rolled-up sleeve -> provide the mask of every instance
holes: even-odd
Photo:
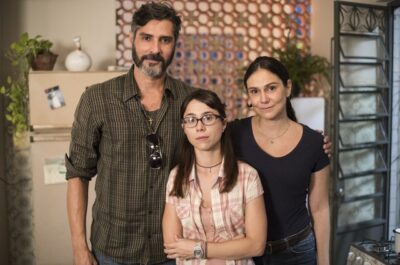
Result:
[[[98,153],[101,133],[101,127],[95,114],[97,112],[93,108],[93,97],[91,97],[91,90],[89,87],[82,95],[76,109],[71,134],[71,141],[69,151],[69,155],[65,155],[66,175],[66,180],[77,177],[89,180],[97,174],[97,166],[99,151]]]

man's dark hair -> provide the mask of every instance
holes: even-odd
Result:
[[[178,38],[180,29],[181,29],[181,20],[174,9],[166,3],[161,3],[151,2],[142,5],[133,15],[132,21],[131,28],[134,38],[135,38],[137,30],[141,27],[145,25],[151,20],[168,20],[172,22],[174,31],[175,42]]]

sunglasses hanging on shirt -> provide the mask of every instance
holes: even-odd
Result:
[[[158,138],[156,134],[153,133],[146,136],[146,142],[151,151],[149,158],[150,167],[154,169],[160,169],[162,165],[162,154],[159,143]]]

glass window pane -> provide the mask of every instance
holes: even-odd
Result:
[[[340,95],[340,100],[339,102],[340,106],[341,118],[347,118],[353,116],[358,116],[363,115],[363,116],[379,114],[387,114],[387,108],[384,104],[381,95],[377,93],[368,93],[364,94],[344,94]]]
[[[344,199],[348,199],[360,196],[370,195],[384,191],[383,190],[383,181],[384,177],[378,173],[373,175],[369,175],[355,178],[347,179],[343,180]]]
[[[382,170],[386,170],[387,168],[386,164],[379,149],[367,148],[366,149],[350,151],[340,152],[339,159],[339,165],[341,173],[338,177],[348,177],[349,174],[359,173],[371,171]]]
[[[378,121],[360,121],[358,122],[351,122],[341,123],[339,133],[341,147],[358,144],[367,143],[372,143],[385,141],[388,139],[384,133],[381,123]]]
[[[358,223],[372,220],[382,218],[382,213],[384,206],[381,198],[374,198],[370,199],[348,203],[341,204],[339,208],[338,225],[340,227],[348,225],[356,224]]]
[[[375,58],[381,60],[387,59],[386,51],[384,46],[381,40],[378,36],[374,37],[368,36],[340,36],[340,45],[343,58],[360,57],[364,57]]]
[[[387,87],[387,83],[386,78],[382,69],[379,65],[370,64],[352,65],[346,64],[340,66],[340,77],[342,81],[343,87],[340,89],[345,91],[347,86],[355,86],[360,87],[364,86],[383,87]]]

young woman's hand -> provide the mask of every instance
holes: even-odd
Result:
[[[183,259],[189,259],[194,258],[193,251],[197,241],[180,238],[179,239],[176,235],[175,237],[175,241],[171,243],[165,243],[164,246],[165,247],[164,251],[167,255],[167,258],[174,259],[178,258]]]

